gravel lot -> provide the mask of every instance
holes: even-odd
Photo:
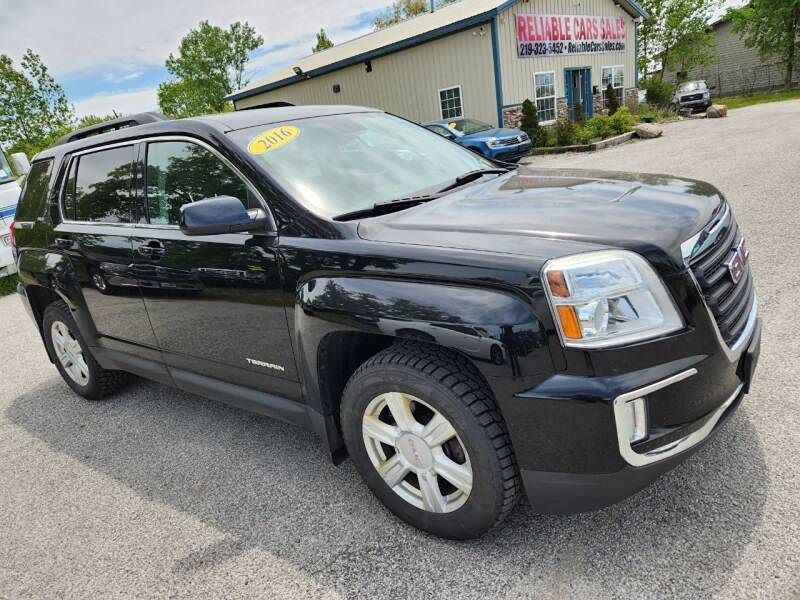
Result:
[[[800,226],[796,203],[800,186],[800,100],[733,110],[727,119],[672,123],[662,139],[632,143],[594,154],[536,158],[534,164],[671,173],[708,180],[724,190],[749,238],[765,329],[760,368],[753,391],[715,440],[656,484],[616,506],[593,513],[566,517],[537,515],[527,506],[520,507],[504,526],[478,541],[458,544],[429,537],[398,522],[368,492],[349,463],[333,468],[317,440],[305,431],[146,382],[138,382],[108,403],[87,403],[71,393],[48,362],[42,344],[16,297],[0,298],[2,385],[0,389],[0,598],[92,597],[431,598],[633,598],[800,598],[800,440],[797,306],[800,298]]]

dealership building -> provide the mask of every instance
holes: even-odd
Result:
[[[573,110],[579,102],[588,116],[602,109],[607,85],[611,83],[622,100],[636,94],[636,28],[647,15],[635,0],[462,0],[431,12],[308,56],[230,95],[237,110],[285,102],[297,105],[334,104],[373,106],[418,122],[468,117],[494,124],[518,125],[523,100],[530,99],[537,105],[540,123],[549,123]]]

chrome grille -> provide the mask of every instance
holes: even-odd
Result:
[[[707,305],[714,316],[721,336],[728,345],[732,346],[744,330],[755,299],[751,269],[748,261],[738,282],[735,282],[727,263],[734,254],[741,241],[742,237],[732,211],[728,211],[726,222],[720,230],[713,244],[706,248],[697,256],[691,258],[689,265],[698,283]]]

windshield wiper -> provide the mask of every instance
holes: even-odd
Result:
[[[466,184],[481,178],[485,175],[494,174],[503,174],[508,173],[511,169],[501,168],[487,168],[471,171],[463,174],[457,177],[453,183],[439,190],[439,193],[443,193],[449,191]]]
[[[433,200],[441,196],[441,193],[434,193],[400,198],[389,201],[377,203],[370,207],[349,212],[333,217],[334,221],[346,221],[361,218],[386,214],[407,208]]]

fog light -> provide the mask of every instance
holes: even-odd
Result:
[[[635,398],[624,403],[621,408],[621,424],[624,430],[625,435],[631,444],[642,440],[646,438],[648,429],[647,422],[647,414],[644,398]]]

